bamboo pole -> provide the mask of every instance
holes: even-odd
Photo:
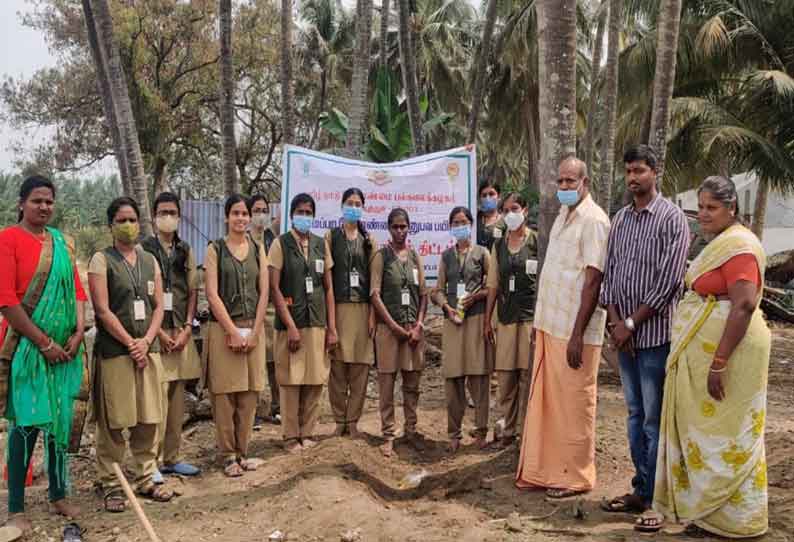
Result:
[[[113,462],[112,467],[116,476],[119,481],[139,520],[143,526],[152,542],[160,542],[160,540],[146,516],[141,506],[124,475],[118,463]]]

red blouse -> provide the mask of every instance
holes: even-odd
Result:
[[[37,268],[42,248],[42,243],[36,236],[21,227],[11,226],[0,231],[0,307],[12,307],[20,304]],[[87,297],[82,285],[76,265],[74,271],[74,277],[77,301],[87,301]],[[4,319],[0,328],[0,345],[1,347],[7,331],[7,320]]]
[[[760,273],[756,259],[753,254],[740,254],[730,259],[719,268],[704,274],[695,281],[693,285],[695,292],[702,296],[712,295],[717,296],[727,295],[729,287],[742,280],[754,283],[757,287],[761,285]]]

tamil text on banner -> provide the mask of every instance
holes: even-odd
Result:
[[[388,240],[387,217],[392,208],[402,207],[409,213],[411,224],[409,243],[422,257],[427,280],[434,281],[437,277],[438,266],[442,252],[453,244],[448,227],[450,211],[456,206],[467,206],[475,215],[477,206],[476,154],[474,147],[460,148],[417,157],[394,163],[378,164],[348,159],[289,145],[284,150],[282,194],[281,203],[282,233],[290,229],[289,205],[295,195],[305,192],[313,197],[317,206],[313,232],[320,235],[341,224],[341,196],[347,188],[354,187],[361,189],[366,199],[363,220],[366,228],[381,245]]]

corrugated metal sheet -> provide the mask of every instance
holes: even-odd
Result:
[[[196,259],[198,265],[203,265],[208,243],[225,235],[226,229],[224,218],[224,201],[181,200],[180,204],[181,208],[181,219],[179,225],[179,236],[193,248]],[[274,217],[280,214],[279,202],[273,202],[270,207]]]
[[[181,208],[181,219],[179,225],[179,236],[193,248],[198,265],[203,265],[208,243],[223,236],[225,232],[223,201],[182,200],[180,204]]]

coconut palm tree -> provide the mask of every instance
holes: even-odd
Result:
[[[413,17],[411,13],[411,0],[397,0],[398,8],[398,21],[399,51],[401,66],[403,85],[406,95],[407,106],[415,154],[421,153],[424,148],[424,140],[422,132],[422,120],[419,105],[419,95],[415,51],[413,43]]]
[[[657,25],[656,69],[654,81],[653,102],[649,138],[649,145],[656,151],[658,158],[658,166],[657,173],[662,179],[667,145],[667,137],[670,114],[669,107],[673,94],[676,72],[677,51],[679,40],[679,31],[681,18],[682,0],[661,0]]]
[[[472,87],[472,94],[471,109],[468,124],[468,139],[471,143],[476,141],[478,119],[484,92],[486,69],[490,54],[492,38],[497,15],[498,0],[488,0],[483,29],[481,42],[478,48],[478,52],[470,78],[470,83]]]
[[[346,142],[346,151],[349,156],[357,158],[360,153],[360,147],[363,135],[365,131],[368,107],[370,58],[371,52],[372,16],[373,9],[371,0],[357,0],[356,17],[356,46],[351,89],[350,122]]]
[[[538,100],[539,126],[542,135],[538,164],[538,177],[540,197],[538,257],[541,265],[548,245],[550,229],[557,214],[556,183],[558,163],[565,156],[576,151],[577,91],[576,64],[577,48],[577,0],[537,0],[538,42],[538,79],[544,83],[539,86]]]
[[[222,138],[223,172],[225,191],[228,196],[239,191],[239,185],[237,177],[235,131],[235,111],[234,106],[235,86],[232,55],[232,17],[231,0],[219,0],[220,46],[220,113]]]
[[[293,69],[292,60],[293,38],[292,34],[294,21],[292,12],[293,0],[281,0],[281,85],[282,143],[287,144],[294,144],[295,134],[295,119],[293,107],[294,96],[293,89]]]
[[[141,230],[144,235],[151,235],[153,231],[148,189],[148,182],[143,163],[135,120],[132,111],[126,80],[117,46],[114,39],[113,21],[108,0],[93,0],[93,17],[95,22],[104,64],[107,73],[123,148],[127,151],[127,162],[129,170],[131,186],[141,212],[140,216]]]
[[[602,80],[601,60],[607,20],[609,13],[609,0],[602,0],[596,13],[597,23],[597,29],[591,50],[592,56],[590,75],[590,83],[589,104],[586,130],[583,143],[583,156],[591,175],[595,180],[594,162],[593,157],[596,140],[595,136],[596,128],[596,119],[599,106],[600,91]]]
[[[129,170],[127,162],[127,154],[124,148],[117,121],[112,91],[106,67],[103,59],[92,8],[90,0],[82,0],[83,9],[89,46],[97,73],[97,83],[100,95],[102,99],[104,115],[110,134],[124,195],[133,196]]]
[[[607,60],[604,77],[605,119],[602,141],[600,182],[598,184],[598,202],[609,213],[614,173],[615,144],[617,120],[617,109],[619,70],[618,58],[623,4],[622,0],[610,0],[609,11],[609,22]]]

